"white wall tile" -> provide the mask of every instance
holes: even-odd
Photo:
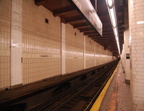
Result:
[[[0,90],[7,89],[5,88],[10,88],[10,43],[11,33],[10,35],[11,25],[11,0],[3,0],[1,1],[0,2]]]
[[[144,102],[144,100],[143,95],[144,91],[141,86],[144,84],[142,78],[144,77],[143,73],[144,65],[144,53],[143,49],[144,49],[143,37],[144,31],[144,27],[143,29],[144,24],[137,24],[138,21],[142,21],[144,20],[143,9],[144,5],[143,3],[144,1],[142,0],[129,0],[129,20],[130,32],[132,36],[132,43],[131,52],[132,57],[131,61],[132,65],[132,76],[131,74],[132,80],[132,93],[134,100],[133,98],[134,106],[134,111],[137,111],[144,110],[144,105],[141,104]],[[137,87],[137,90],[134,88]]]

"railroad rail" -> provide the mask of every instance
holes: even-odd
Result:
[[[16,99],[15,101],[8,102],[2,108],[4,111],[8,109],[10,111],[20,111],[89,111],[93,104],[96,99],[102,90],[108,80],[113,72],[118,62],[118,60],[116,60],[89,72],[83,74],[79,76],[77,76],[61,82],[62,83],[57,83],[53,85],[45,87],[45,89],[40,90],[36,92],[32,93],[26,95]]]

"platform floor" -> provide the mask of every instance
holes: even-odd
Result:
[[[130,90],[130,85],[126,84],[125,81],[125,73],[124,75],[122,67],[121,62],[120,62],[117,68],[117,72],[116,72],[114,77],[107,91],[103,100],[100,108],[99,111],[132,111],[132,98]]]

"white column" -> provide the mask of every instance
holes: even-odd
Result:
[[[12,0],[12,8],[11,23],[11,86],[17,85],[22,83],[22,65],[21,61],[22,53],[22,0]]]
[[[144,13],[143,15],[144,7],[144,1],[142,0],[128,0],[129,2],[129,28],[130,34],[129,32],[132,41],[131,42],[131,50],[130,48],[131,56],[131,75],[131,84],[133,99],[133,111],[144,111]]]
[[[94,41],[94,66],[96,66],[96,43]]]
[[[103,64],[102,63],[101,60],[102,62],[102,56],[101,58],[102,53],[101,48],[102,48],[100,44],[99,47],[100,45],[99,50],[100,54],[99,52],[99,56],[100,62],[99,60],[99,65]]]
[[[65,56],[66,58],[65,53],[65,25],[66,24],[62,23],[62,74],[65,74],[66,72],[65,63],[65,58],[66,60]]]
[[[85,57],[86,49],[86,39],[85,41],[86,37],[84,35],[84,69],[86,69],[86,55]]]
[[[124,31],[124,46],[125,52],[124,59],[125,61],[124,66],[126,78],[125,77],[126,81],[124,82],[129,83],[130,81],[130,72],[131,74],[130,69],[130,58],[126,57],[128,56],[129,53],[130,55],[130,50],[129,45],[130,47],[129,40],[129,30],[128,29]]]

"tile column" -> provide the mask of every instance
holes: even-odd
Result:
[[[144,111],[144,0],[129,0],[129,21],[130,31],[130,35],[132,39],[131,50],[131,59],[132,73],[131,78],[132,82],[131,86],[132,90],[133,100],[134,105],[133,107],[133,111]]]
[[[84,54],[83,52],[84,56],[84,69],[86,69],[86,54],[85,56],[86,50],[86,36],[84,36]]]
[[[65,25],[66,24],[62,23],[62,44],[61,42],[62,46],[62,74],[65,74],[66,72],[66,65],[65,60],[66,58],[65,53],[66,55],[65,48]]]
[[[21,61],[22,57],[22,0],[12,0],[12,8],[11,23],[11,86],[16,86],[14,85],[22,84],[22,65]]]
[[[125,48],[124,59],[123,57],[124,61],[124,66],[126,78],[125,77],[125,82],[129,84],[130,82],[130,72],[131,74],[130,67],[130,58],[132,58],[128,56],[130,56],[130,50],[129,46],[130,48],[129,34],[129,29],[128,29],[124,31],[124,50]]]

